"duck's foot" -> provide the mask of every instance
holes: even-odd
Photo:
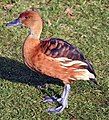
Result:
[[[45,96],[44,100],[42,101],[47,103],[48,101],[48,103],[53,102],[59,102],[59,104],[62,100],[62,98],[57,98],[56,96],[48,97],[50,96]]]
[[[61,96],[61,98],[58,98],[54,96],[50,97],[46,96],[48,97],[45,97],[44,102],[58,102],[59,104],[59,106],[55,108],[51,108],[47,110],[48,112],[52,113],[52,112],[56,113],[60,113],[66,108],[68,108],[68,96],[70,89],[70,85],[68,84],[66,84],[64,88],[64,90]]]
[[[46,96],[43,101],[43,102],[47,103],[58,102],[59,104],[63,104],[63,98],[58,98],[55,96],[51,96],[53,97]],[[66,101],[65,106],[66,104],[66,108],[68,108],[68,101]]]
[[[63,103],[59,104],[61,105],[55,108],[51,108],[47,110],[48,112],[53,113],[51,112],[56,113],[60,113],[66,108],[68,108],[68,100],[67,100],[60,101]]]

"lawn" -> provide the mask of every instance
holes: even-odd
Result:
[[[2,0],[0,3],[0,120],[63,120],[109,120],[109,1],[107,0],[40,0],[42,1],[34,0]],[[34,7],[38,9],[44,21],[44,27],[43,31],[41,35],[41,40],[50,36],[62,38],[81,49],[82,53],[83,51],[86,57],[92,61],[94,67],[97,75],[97,80],[99,87],[90,82],[79,81],[71,85],[71,91],[69,97],[69,108],[64,110],[64,112],[60,114],[48,114],[45,109],[55,106],[56,104],[43,103],[44,96],[49,95],[60,95],[63,89],[63,85],[59,81],[40,74],[41,73],[35,73],[25,66],[22,59],[22,46],[25,39],[28,34],[28,30],[26,28],[16,27],[10,28],[6,28],[5,24],[10,21],[18,17],[19,13],[25,10],[27,10],[32,7]],[[70,10],[71,14],[68,14],[68,10]],[[44,87],[40,88],[40,83]]]

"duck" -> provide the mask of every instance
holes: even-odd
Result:
[[[60,104],[59,105],[53,108],[49,108],[47,111],[51,113],[61,113],[66,108],[68,108],[68,97],[71,90],[71,84],[72,84],[77,81],[82,80],[87,81],[91,81],[97,84],[96,75],[95,71],[92,64],[85,56],[76,46],[71,44],[65,40],[58,38],[54,38],[50,37],[43,40],[40,40],[40,38],[42,31],[44,25],[41,16],[37,10],[26,10],[20,14],[18,18],[6,24],[7,27],[17,26],[21,25],[27,27],[25,28],[29,28],[29,32],[30,31],[24,42],[22,51],[24,63],[32,70],[34,71],[38,71],[41,73],[51,77],[59,79],[64,85],[64,89],[62,93],[60,98],[55,97],[57,96],[45,97],[44,102],[57,102]]]

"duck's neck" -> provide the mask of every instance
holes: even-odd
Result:
[[[30,28],[30,36],[35,39],[38,40],[40,39],[40,37],[42,30],[42,24],[38,24],[31,27],[33,28]]]

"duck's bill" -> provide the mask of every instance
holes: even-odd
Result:
[[[7,27],[9,27],[21,25],[21,23],[19,19],[16,19],[6,24]]]

